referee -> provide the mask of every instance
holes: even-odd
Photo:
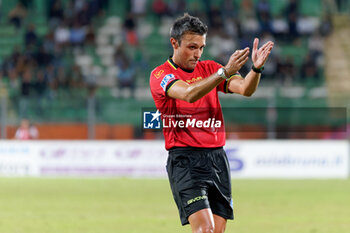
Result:
[[[161,65],[155,68],[150,75],[150,88],[156,106],[162,115],[162,120],[168,124],[163,126],[163,130],[166,148],[169,152],[167,167],[168,176],[174,199],[178,208],[182,225],[191,224],[192,232],[199,233],[221,233],[225,231],[227,219],[233,219],[233,205],[231,193],[231,184],[229,163],[223,148],[225,144],[225,135],[222,112],[218,96],[218,92],[239,94],[245,96],[251,96],[255,91],[258,85],[263,67],[273,47],[274,43],[270,41],[258,49],[259,40],[255,37],[251,57],[253,64],[251,71],[243,78],[238,71],[248,60],[250,51],[248,47],[242,50],[236,50],[231,56],[227,64],[223,66],[211,60],[203,61],[199,60],[206,44],[207,26],[196,17],[185,14],[173,23],[170,33],[170,41],[173,48],[173,55]]]

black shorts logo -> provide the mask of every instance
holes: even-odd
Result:
[[[188,206],[189,205],[193,203],[198,201],[207,199],[208,197],[205,195],[201,195],[203,196],[198,196],[187,201]]]

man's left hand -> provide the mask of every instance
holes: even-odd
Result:
[[[259,39],[255,37],[253,45],[252,57],[252,61],[255,67],[259,69],[259,68],[263,67],[274,45],[275,44],[271,41],[266,42],[259,50],[258,47]]]

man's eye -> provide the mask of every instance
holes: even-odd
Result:
[[[196,47],[194,46],[190,46],[190,49],[196,49]]]

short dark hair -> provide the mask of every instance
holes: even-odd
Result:
[[[170,31],[170,37],[171,37],[177,40],[180,45],[183,34],[189,33],[201,35],[205,35],[208,31],[208,27],[197,17],[192,16],[187,13],[186,12],[183,16],[176,19]]]

